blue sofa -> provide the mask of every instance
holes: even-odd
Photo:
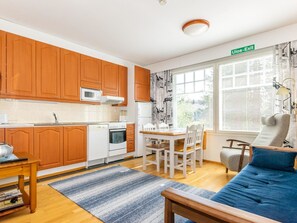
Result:
[[[164,191],[165,199],[171,206],[171,210],[165,210],[165,216],[166,222],[174,222],[174,213],[179,214],[196,222],[274,222],[297,223],[297,172],[293,169],[296,153],[296,149],[268,147],[263,148],[257,148],[260,151],[254,154],[252,162],[248,165],[221,190],[212,197],[211,201],[175,190]],[[209,216],[209,221],[205,220]],[[179,210],[183,207],[184,211]],[[261,151],[263,149],[268,151]]]

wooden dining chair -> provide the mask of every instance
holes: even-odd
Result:
[[[159,140],[153,139],[148,139],[146,138],[144,147],[143,156],[143,169],[146,170],[146,166],[149,164],[153,164],[157,166],[157,172],[160,172],[160,165],[161,161],[165,158],[162,155],[162,153],[166,147],[167,145],[163,143],[162,144]],[[151,131],[156,130],[156,126],[150,123],[143,125],[143,130],[146,131]],[[147,153],[149,152],[155,152],[156,156],[155,155],[155,160],[148,160],[147,157]]]
[[[183,145],[175,145],[175,149],[174,153],[175,157],[174,166],[175,169],[182,170],[185,178],[187,175],[187,165],[191,165],[193,171],[196,172],[196,142],[198,126],[196,125],[187,126],[185,139]],[[170,153],[169,149],[166,149],[164,153],[164,172],[167,173],[168,168],[169,164],[168,161],[168,157]],[[178,160],[179,155],[180,156],[182,157],[182,161],[180,163]]]
[[[197,131],[196,146],[195,151],[196,149],[196,160],[200,161],[199,162],[199,166],[202,167],[203,165],[203,155],[204,139],[203,141],[204,137],[204,125],[202,124],[198,124],[197,127]]]

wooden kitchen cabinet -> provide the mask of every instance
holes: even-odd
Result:
[[[68,126],[64,128],[64,165],[68,165],[81,162],[85,162],[86,160],[86,133],[87,131],[86,126]]]
[[[33,154],[36,158],[40,159],[39,168],[39,170],[41,170],[62,166],[63,164],[63,127],[35,127],[34,130],[34,150]]]
[[[114,96],[118,96],[119,94],[119,65],[111,63],[106,61],[102,61],[102,87],[103,95]]]
[[[6,129],[2,128],[0,130],[0,143],[5,143],[5,130]]]
[[[119,106],[127,106],[128,104],[128,71],[127,67],[121,66],[119,66],[119,95],[120,97],[124,97],[125,99],[123,103],[119,104]]]
[[[61,99],[73,101],[80,101],[80,54],[79,54],[75,52],[63,49],[61,49]]]
[[[134,71],[135,77],[134,96],[135,101],[150,102],[150,70],[137,66],[136,65]]]
[[[14,152],[24,152],[29,153],[33,155],[33,128],[31,127],[27,127],[29,128],[9,128],[5,129],[5,142],[8,144],[13,146],[14,148]]]
[[[7,94],[16,96],[35,97],[36,95],[36,82],[35,51],[35,42],[34,40],[23,37],[9,33],[7,33]]]
[[[0,94],[5,94],[6,92],[6,32],[0,31]]]
[[[127,124],[126,135],[127,133],[127,153],[134,152],[135,150],[135,124]]]
[[[93,89],[101,90],[102,86],[102,61],[99,59],[83,55],[81,55],[81,87]]]
[[[37,97],[48,98],[54,99],[55,98],[60,98],[61,79],[60,76],[60,48],[40,42],[36,42],[36,64],[37,72],[36,70],[37,76]]]

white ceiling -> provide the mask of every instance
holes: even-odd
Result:
[[[87,47],[142,65],[148,65],[234,40],[287,25],[297,23],[297,0],[223,0],[169,0],[166,6],[160,6],[157,0],[44,0],[40,1],[32,0],[0,0],[0,18],[46,33],[50,34]],[[181,30],[182,25],[190,19],[202,18],[210,21],[210,28],[207,33],[197,37],[190,37],[183,34]]]

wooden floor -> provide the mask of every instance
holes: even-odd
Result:
[[[68,178],[72,176],[94,171],[114,165],[120,165],[137,170],[142,171],[142,159],[138,158],[139,159],[133,159],[82,172],[73,174],[44,181],[38,183],[37,190],[38,195],[37,198],[37,209],[34,214],[30,214],[29,209],[27,209],[0,218],[0,222],[11,223],[77,223],[75,222],[82,223],[102,222],[59,193],[48,185],[49,183],[63,179]],[[219,190],[236,174],[234,173],[225,174],[225,169],[221,164],[209,162],[204,162],[203,168],[197,167],[195,174],[189,168],[188,177],[184,179],[181,171],[175,171],[175,177],[173,180],[197,187],[215,191]],[[162,177],[168,178],[168,175],[164,173],[162,168],[160,173],[157,173],[154,165],[150,165],[145,172],[151,174]]]

